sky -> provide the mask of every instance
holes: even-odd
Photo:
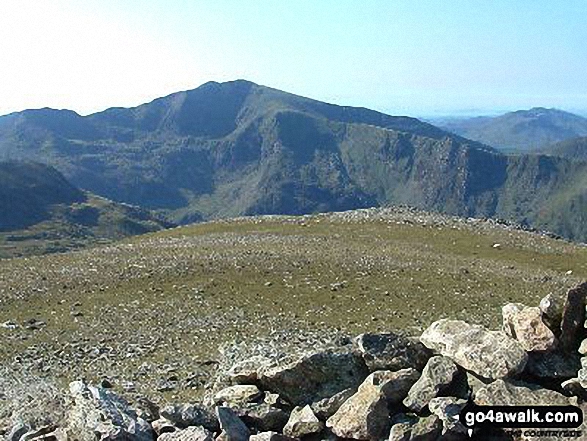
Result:
[[[587,1],[577,0],[261,0],[0,0],[0,115],[29,108],[68,108],[84,115],[115,106],[131,107],[180,90],[192,89],[208,81],[243,79],[332,103],[366,107],[397,115],[427,116],[492,114],[537,106],[554,107],[587,114]]]

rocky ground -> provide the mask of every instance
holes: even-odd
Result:
[[[82,381],[71,382],[68,394],[46,382],[30,377],[25,383],[6,373],[0,381],[0,440],[67,440],[214,441],[291,441],[305,439],[336,439],[405,441],[482,440],[587,439],[587,424],[579,421],[571,428],[550,428],[548,433],[528,427],[518,433],[491,425],[484,426],[460,417],[462,411],[473,406],[569,406],[581,415],[587,408],[587,376],[586,283],[570,290],[564,296],[546,295],[536,307],[511,302],[502,307],[502,329],[494,330],[460,320],[442,319],[434,322],[418,337],[406,337],[396,333],[364,333],[350,340],[324,341],[297,351],[284,352],[270,342],[241,351],[227,356],[226,363],[209,380],[207,394],[199,402],[158,404],[143,396],[131,404],[110,390],[112,385],[103,382],[100,388]]]
[[[113,385],[115,391],[133,402],[144,395],[161,404],[192,401],[204,395],[211,379],[218,371],[249,354],[270,350],[271,356],[348,341],[351,336],[366,332],[392,332],[417,336],[435,320],[449,317],[496,328],[501,322],[501,305],[511,302],[535,304],[548,293],[561,294],[587,277],[587,250],[582,246],[493,221],[455,218],[400,208],[388,208],[299,217],[270,216],[219,221],[168,230],[93,249],[40,257],[0,260],[0,349],[2,368],[8,373],[46,379],[62,388],[73,379],[85,378],[95,384]]]

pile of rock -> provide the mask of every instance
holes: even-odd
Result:
[[[66,419],[57,426],[32,427],[23,422],[5,428],[0,438],[12,441],[24,440],[75,439],[82,441],[99,439],[162,440],[281,441],[290,439],[421,440],[450,440],[467,439],[469,435],[457,417],[467,403],[482,405],[575,405],[586,408],[587,368],[586,309],[587,283],[568,292],[563,300],[549,294],[536,308],[514,303],[503,307],[503,330],[492,330],[462,321],[443,319],[434,323],[417,339],[393,333],[360,335],[348,344],[277,361],[261,357],[237,363],[227,372],[222,373],[227,382],[201,403],[158,406],[146,400],[136,403],[135,410],[112,392],[77,381],[70,385],[71,404]],[[496,433],[492,439],[510,439],[506,433]]]

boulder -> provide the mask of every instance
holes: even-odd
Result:
[[[185,404],[169,405],[162,407],[159,411],[161,417],[169,421],[179,428],[185,428],[189,426],[201,426],[211,431],[216,431],[218,428],[218,421],[211,411],[202,406],[194,404],[184,403]]]
[[[358,336],[354,341],[358,350],[362,355],[365,362],[371,372],[378,370],[391,370],[393,371],[408,368],[422,369],[432,354],[421,342],[416,339],[402,336],[394,333],[374,334],[365,333]]]
[[[428,362],[424,368],[420,377],[409,390],[407,397],[403,400],[403,404],[412,411],[419,413],[427,406],[431,399],[435,398],[440,394],[446,393],[450,388],[459,371],[457,367],[451,359],[443,356],[433,356]]]
[[[528,307],[518,304],[509,303],[502,308],[503,323],[504,331],[509,335],[519,341],[522,347],[527,351],[549,351],[554,349],[556,345],[556,338],[552,330],[543,322],[541,310],[537,307]]]
[[[383,435],[389,424],[389,412],[386,399],[379,384],[378,386],[372,373],[359,388],[357,392],[341,405],[337,412],[327,420],[326,425],[337,436],[343,438],[350,438],[360,440],[365,440],[378,439]]]
[[[165,433],[171,433],[180,430],[172,422],[164,418],[160,418],[150,423],[154,431],[158,435]]]
[[[379,388],[386,399],[389,405],[393,405],[401,403],[415,383],[418,381],[421,375],[417,370],[410,368],[406,368],[395,372],[389,371],[377,371],[373,373],[367,378],[363,384],[370,384]]]
[[[75,381],[70,384],[70,391],[73,401],[73,405],[68,414],[67,433],[80,441],[93,441],[98,437],[102,439],[118,439],[122,438],[132,441],[152,441],[153,433],[150,425],[144,420],[138,417],[134,411],[130,408],[127,402],[109,390],[90,386],[81,381]]]
[[[157,441],[214,441],[214,437],[212,433],[204,428],[200,426],[192,426],[170,433],[164,433],[157,438]]]
[[[305,405],[321,399],[331,397],[337,393],[348,388],[356,388],[368,374],[368,370],[361,356],[353,352],[321,351],[300,357],[294,361],[277,366],[261,369],[259,380],[263,389],[276,393],[293,405]]]
[[[220,441],[248,441],[250,436],[250,432],[246,425],[242,421],[230,408],[221,406],[216,408],[216,414],[220,425],[221,433],[216,439]]]
[[[310,406],[306,405],[307,406],[294,408],[286,425],[283,430],[284,435],[294,438],[300,438],[304,436],[315,434],[321,432],[324,428],[324,423],[319,420],[313,412]]]
[[[587,355],[587,338],[586,338],[582,340],[578,350],[579,354],[583,355]]]
[[[562,315],[560,341],[562,348],[568,352],[575,352],[578,348],[581,342],[585,337],[585,331],[584,327],[585,317],[585,307],[587,292],[587,283],[583,283],[575,288],[568,291],[565,300]]]
[[[340,408],[343,403],[356,393],[356,389],[348,388],[338,393],[331,397],[320,400],[311,404],[311,408],[314,413],[320,420],[325,421],[335,413]]]
[[[421,418],[411,427],[410,436],[410,441],[435,441],[440,439],[443,427],[442,421],[434,414],[427,417]]]
[[[484,378],[492,379],[510,376],[520,373],[525,367],[528,355],[519,342],[510,337],[502,331],[491,331],[479,325],[471,325],[463,321],[443,319],[433,323],[421,336],[422,343],[429,348],[449,358],[462,367]]]
[[[262,397],[263,394],[256,385],[234,385],[221,390],[214,397],[214,402],[217,404],[221,404],[225,403],[231,405],[237,405],[255,401]]]
[[[467,433],[467,428],[459,421],[459,414],[468,402],[467,400],[454,397],[437,397],[430,400],[430,401],[428,406],[432,414],[436,415],[441,420],[443,428],[441,434],[446,435],[447,433],[454,434],[463,434]]]
[[[474,400],[475,404],[479,405],[496,406],[516,406],[539,405],[558,405],[562,406],[572,404],[569,398],[555,391],[543,388],[537,385],[520,382],[507,381],[500,379],[477,391]]]
[[[258,371],[264,367],[270,366],[272,362],[269,358],[262,356],[255,356],[237,363],[231,367],[227,374],[229,381],[233,384],[255,384],[258,379]]]
[[[235,408],[234,411],[241,420],[248,426],[258,431],[276,431],[280,432],[286,424],[289,418],[289,412],[266,403],[249,403]]]

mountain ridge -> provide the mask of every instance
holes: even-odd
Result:
[[[439,123],[440,127],[460,135],[492,146],[498,149],[523,152],[539,152],[546,146],[569,139],[587,135],[587,118],[555,108],[536,107],[526,110],[519,110],[496,116],[481,116],[477,117],[451,120]]]
[[[181,223],[217,218],[261,214],[302,214],[396,204],[402,204],[463,216],[501,217],[555,232],[579,240],[587,240],[587,232],[582,222],[585,167],[562,158],[509,156],[483,144],[450,133],[414,118],[390,116],[368,109],[327,104],[242,80],[223,83],[210,82],[192,90],[175,93],[132,108],[115,108],[82,117],[67,111],[54,120],[50,111],[41,112],[33,123],[27,121],[28,114],[12,116],[17,121],[0,123],[0,155],[37,160],[55,166],[74,184],[113,200],[164,211],[170,220]]]

